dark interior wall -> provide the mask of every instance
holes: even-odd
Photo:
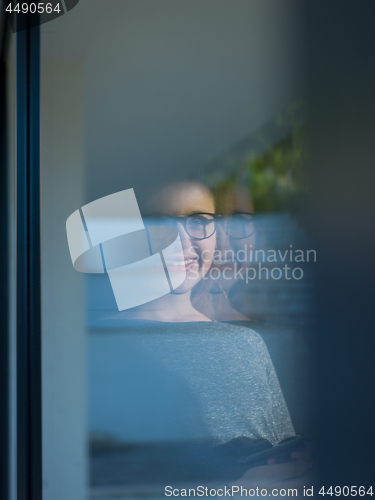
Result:
[[[316,2],[306,5],[305,18],[307,77],[310,96],[310,174],[312,186],[309,202],[309,228],[317,250],[317,296],[316,323],[313,334],[315,351],[314,368],[317,401],[316,410],[317,431],[321,442],[320,467],[322,485],[372,485],[374,477],[374,445],[375,381],[374,368],[375,348],[374,267],[375,241],[373,229],[375,165],[374,131],[375,127],[375,67],[374,63],[375,45],[375,6],[373,2],[360,2],[356,4],[345,2]]]

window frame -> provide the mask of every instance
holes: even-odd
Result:
[[[42,500],[41,415],[41,296],[40,277],[41,271],[40,244],[40,27],[30,28],[29,17],[27,29],[13,34],[4,14],[0,20],[0,43],[1,55],[0,128],[1,153],[0,160],[0,214],[3,233],[8,236],[1,238],[0,250],[2,277],[0,289],[0,306],[2,314],[4,334],[0,336],[0,389],[2,408],[0,415],[0,497],[6,499],[11,498],[11,481],[16,481],[17,500]],[[9,41],[12,36],[16,36],[16,67],[15,154],[16,158],[14,175],[15,181],[15,218],[11,216],[8,204],[11,198],[9,194],[9,180],[12,174],[9,167],[8,132],[7,113],[8,109],[7,96],[8,55]],[[9,287],[11,279],[15,281],[16,293],[16,394],[11,394],[10,355],[10,311]],[[16,276],[11,276],[9,269],[13,257],[9,248],[9,229],[15,227],[15,252]],[[16,445],[10,437],[11,425],[9,415],[12,396],[16,398]],[[11,447],[16,447],[16,477],[12,479],[10,463]]]

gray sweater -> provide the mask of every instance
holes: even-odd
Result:
[[[163,435],[169,432],[172,440],[208,439],[215,444],[224,443],[236,437],[263,438],[274,444],[295,434],[279,383],[271,360],[264,342],[258,334],[248,328],[215,322],[175,323],[163,323],[147,321],[125,321],[123,330],[90,334],[89,367],[89,407],[90,427],[93,432],[112,435],[123,441],[144,442],[163,440]]]

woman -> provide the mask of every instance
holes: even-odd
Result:
[[[107,334],[94,348],[102,363],[102,374],[107,379],[104,385],[102,378],[92,381],[91,393],[101,384],[104,398],[109,391],[117,392],[105,409],[110,430],[118,429],[118,438],[123,441],[142,442],[165,442],[174,443],[178,451],[174,463],[181,463],[176,471],[174,465],[170,459],[158,478],[178,481],[235,478],[244,473],[249,466],[237,460],[251,453],[251,446],[269,447],[295,435],[288,411],[268,352],[259,335],[247,328],[214,322],[192,305],[191,296],[193,288],[203,282],[212,264],[216,243],[216,227],[213,223],[214,202],[211,194],[205,186],[195,182],[186,182],[168,186],[151,199],[148,210],[152,218],[148,221],[156,226],[172,225],[179,231],[184,255],[179,262],[168,262],[184,270],[186,277],[182,284],[168,295],[119,314],[116,319],[122,321],[123,333]],[[253,468],[249,479],[264,484],[293,477],[306,469],[304,463],[298,471],[294,465],[274,464],[265,468]],[[112,348],[112,366],[118,366],[113,361],[113,356],[117,356],[122,368],[109,375],[112,368],[102,356],[110,341]],[[141,474],[144,478],[150,471],[145,461]],[[127,407],[120,409],[119,400],[127,400]],[[164,463],[159,449],[157,463]]]

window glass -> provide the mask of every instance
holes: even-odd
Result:
[[[217,1],[80,0],[70,12],[42,26],[41,62],[43,350],[43,453],[44,499],[163,497],[167,485],[218,485],[236,481],[252,467],[255,482],[260,481],[256,466],[266,463],[280,442],[309,432],[308,352],[307,335],[312,303],[312,272],[316,256],[300,223],[304,196],[309,187],[304,167],[306,157],[304,104],[298,67],[298,21],[291,4],[278,5],[267,1]]]

